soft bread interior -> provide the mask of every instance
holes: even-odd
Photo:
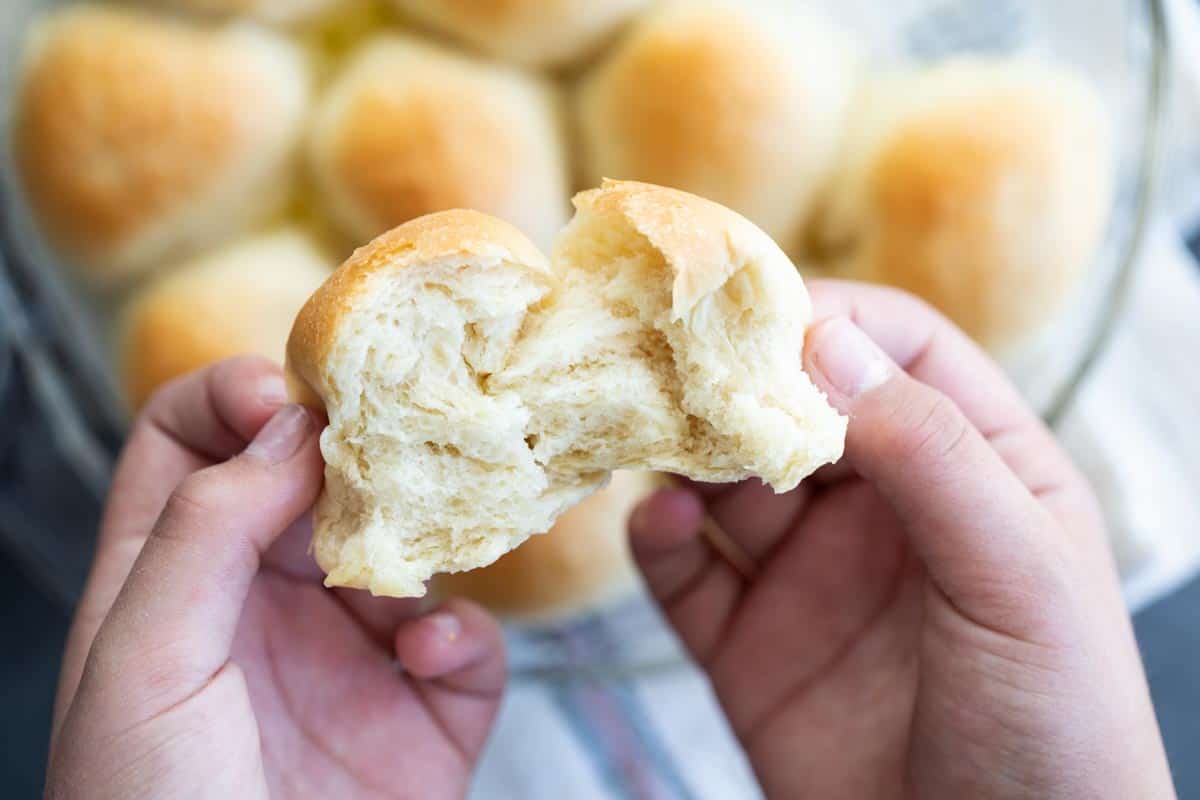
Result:
[[[828,442],[812,442],[806,432],[829,420],[832,413],[796,363],[811,310],[803,284],[765,236],[745,237],[762,243],[762,251],[729,252],[720,241],[702,243],[713,231],[684,207],[668,210],[658,221],[629,213],[646,200],[657,203],[672,195],[647,194],[624,197],[595,193],[577,198],[578,213],[556,247],[554,262],[562,283],[554,302],[533,315],[506,368],[491,381],[493,387],[522,394],[533,415],[527,430],[535,457],[552,472],[626,468],[681,473],[706,481],[736,481],[756,474],[782,489],[791,489],[803,476],[807,464]],[[689,241],[691,252],[681,253],[656,245],[651,236],[656,223]]]
[[[791,263],[765,235],[729,211],[686,194],[637,184],[613,183],[577,198],[578,215],[561,237],[552,266],[499,246],[431,247],[427,237],[397,228],[382,251],[364,247],[332,290],[319,292],[300,316],[289,351],[294,365],[325,402],[330,422],[321,443],[328,466],[325,493],[318,506],[314,550],[332,585],[361,586],[381,594],[419,597],[429,576],[487,565],[534,534],[549,531],[558,515],[604,484],[613,469],[669,471],[708,481],[731,481],[758,475],[781,491],[791,489],[808,473],[840,456],[845,424],[799,368],[804,332],[810,314],[807,294]],[[453,212],[422,218],[411,225],[439,228],[436,242],[450,242],[448,231],[514,230],[480,214]],[[313,357],[316,317],[338,315],[321,356]]]
[[[487,385],[489,374],[500,369],[531,307],[549,291],[549,277],[499,256],[444,260],[400,271],[376,273],[363,289],[363,301],[346,316],[332,350],[326,405],[331,423],[321,441],[328,465],[325,493],[317,509],[315,555],[333,584],[361,585],[383,594],[421,595],[425,579],[438,572],[457,571],[489,563],[527,538],[529,524],[548,527],[553,518],[602,483],[603,473],[578,477],[568,485],[552,486],[524,440],[529,413],[514,393],[493,394]]]

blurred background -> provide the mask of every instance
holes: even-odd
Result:
[[[1200,6],[1193,0],[671,0],[151,0],[99,3],[6,0],[0,11],[2,135],[0,206],[0,530],[0,631],[10,643],[0,664],[4,735],[0,781],[13,798],[40,795],[57,664],[68,619],[84,579],[113,461],[136,409],[167,379],[245,351],[280,359],[293,316],[310,293],[355,247],[402,221],[445,208],[474,207],[509,220],[546,249],[570,215],[570,195],[607,177],[672,185],[731,206],[771,234],[805,275],[867,280],[912,290],[940,308],[999,360],[1098,487],[1182,797],[1200,797],[1200,686],[1192,679],[1200,660],[1200,367]],[[516,679],[474,788],[478,797],[754,798],[754,783],[705,686],[642,595],[624,543],[624,516],[659,478],[619,473],[613,484],[491,568],[438,581],[435,593],[471,595],[506,619]]]

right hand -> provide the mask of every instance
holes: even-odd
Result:
[[[667,616],[708,676],[768,796],[830,798],[1167,798],[1175,795],[1105,532],[1092,492],[1051,436],[996,367],[967,338],[926,306],[895,291],[843,283],[814,282],[811,293],[821,322],[810,332],[804,363],[816,383],[850,420],[844,463],[820,472],[793,492],[777,496],[756,481],[730,487],[697,485],[660,492],[637,509],[631,521],[633,550]],[[753,575],[739,574],[700,534],[705,512],[756,562]]]

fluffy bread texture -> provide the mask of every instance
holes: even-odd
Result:
[[[122,382],[130,408],[139,408],[156,388],[176,377],[231,356],[249,353],[263,355],[282,364],[289,332],[297,312],[332,271],[334,264],[304,234],[287,229],[242,240],[157,277],[132,297],[122,313],[120,351]]]
[[[330,422],[320,441],[327,465],[324,491],[315,513],[314,553],[330,585],[362,587],[384,595],[421,596],[431,575],[486,566],[534,534],[549,530],[558,516],[600,487],[615,469],[663,471],[719,483],[758,476],[783,492],[821,465],[840,458],[846,425],[799,367],[811,306],[801,278],[784,253],[764,233],[730,210],[679,191],[630,182],[610,182],[575,198],[577,213],[556,244],[553,263],[512,226],[478,212],[452,211],[426,216],[400,226],[357,251],[307,303],[297,318],[287,349],[294,397],[324,407]]]
[[[397,7],[425,25],[468,44],[494,57],[528,66],[553,67],[569,65],[589,55],[637,12],[648,5],[649,0],[485,0],[392,0]]]
[[[654,474],[615,471],[609,484],[562,514],[548,533],[532,537],[491,565],[476,570],[437,577],[432,591],[439,596],[461,596],[474,600],[505,619],[530,624],[545,624],[565,620],[608,606],[633,594],[639,585],[638,573],[628,546],[627,521],[635,506],[655,490],[658,479]]]
[[[152,0],[157,4],[196,14],[227,17],[248,16],[268,23],[285,25],[318,19],[338,10],[360,4],[362,0]]]
[[[640,20],[622,42],[584,80],[576,106],[586,179],[593,184],[604,178],[631,179],[682,189],[722,204],[746,216],[790,252],[796,252],[815,196],[822,189],[832,167],[846,114],[858,81],[859,63],[856,46],[846,35],[822,20],[796,11],[773,25],[770,14],[703,2],[674,3]]]
[[[49,238],[97,284],[110,284],[164,261],[189,255],[231,236],[276,211],[285,202],[309,95],[308,69],[298,49],[278,36],[246,25],[206,28],[119,8],[84,5],[49,14],[30,33],[18,83],[13,134],[16,165],[37,219]]]
[[[362,46],[319,104],[311,134],[310,153],[314,176],[333,217],[356,242],[367,241],[394,226],[432,212],[460,208],[480,210],[509,222],[546,247],[566,220],[569,203],[568,174],[563,136],[551,87],[523,73],[476,60],[415,39],[383,35]]]
[[[865,92],[849,127],[847,145],[829,205],[816,231],[819,244],[844,276],[898,286],[929,300],[985,346],[1003,353],[1047,323],[1070,295],[1097,251],[1113,202],[1115,168],[1110,121],[1098,93],[1085,80],[1057,67],[1012,61],[956,60],[916,74],[882,77]]]

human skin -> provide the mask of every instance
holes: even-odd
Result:
[[[323,467],[317,439],[324,420],[286,401],[281,370],[265,360],[241,357],[178,380],[157,393],[137,419],[116,473],[88,585],[67,641],[56,711],[47,787],[48,798],[317,797],[451,798],[464,796],[475,760],[486,738],[505,680],[502,637],[496,623],[480,608],[459,600],[420,616],[415,602],[376,599],[360,592],[326,589],[307,549],[309,531],[304,520],[322,485]]]
[[[757,481],[733,486],[688,485],[654,495],[635,511],[630,524],[634,552],[666,615],[707,675],[769,798],[1169,798],[1175,795],[1132,632],[1093,493],[1050,434],[993,363],[962,334],[924,304],[895,291],[846,283],[815,282],[810,286],[820,322],[810,332],[804,356],[806,369],[834,405],[850,418],[845,458],[788,494],[776,495]],[[736,570],[701,534],[705,514],[751,559],[753,570]]]
[[[1097,507],[1087,484],[995,366],[961,334],[927,307],[897,292],[817,281],[811,287],[821,321],[810,333],[804,359],[808,372],[850,420],[846,458],[783,496],[752,482],[729,487],[697,485],[658,493],[631,520],[633,548],[650,587],[712,684],[769,797],[1167,798],[1175,794]],[[411,603],[372,599],[359,592],[324,589],[306,550],[304,515],[319,493],[321,465],[315,437],[322,421],[285,402],[278,369],[258,359],[236,359],[168,385],[139,417],[117,473],[88,587],[69,637],[54,724],[48,792],[49,797],[254,796],[461,797],[492,720],[505,677],[499,630],[483,611],[460,600],[424,616]],[[706,513],[750,557],[753,570],[743,573],[717,554],[701,533]]]

